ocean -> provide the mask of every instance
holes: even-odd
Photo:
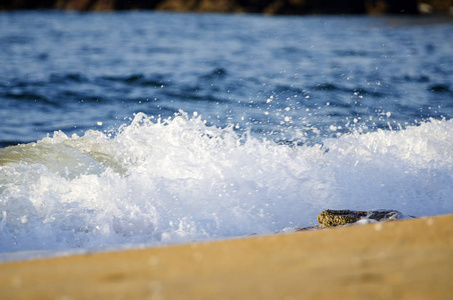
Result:
[[[21,259],[50,254],[165,245],[272,233],[315,225],[317,214],[326,209],[394,209],[416,217],[453,213],[453,18],[417,16],[270,16],[247,14],[185,14],[162,12],[124,12],[90,13],[48,11],[0,12],[0,260]]]

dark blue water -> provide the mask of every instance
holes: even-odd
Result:
[[[101,13],[17,12],[0,14],[0,191],[0,260],[13,259],[6,253],[36,250],[52,251],[148,246],[284,231],[315,225],[317,215],[324,209],[395,209],[413,217],[453,213],[453,20],[419,17],[272,17],[255,15],[181,14],[145,12]]]
[[[453,20],[421,17],[272,17],[255,15],[183,14],[144,12],[96,13],[32,12],[0,13],[0,142],[2,146],[38,140],[59,129],[69,135],[73,133],[82,134],[88,129],[115,130],[136,112],[143,112],[150,116],[170,117],[182,109],[190,114],[197,112],[207,123],[223,127],[233,124],[237,130],[249,130],[255,135],[280,142],[298,142],[317,141],[319,137],[332,136],[358,128],[363,131],[405,127],[429,118],[450,119],[453,113]]]

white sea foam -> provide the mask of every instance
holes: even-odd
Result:
[[[190,118],[184,113],[168,120],[155,120],[139,112],[130,125],[122,126],[114,136],[98,131],[87,131],[84,136],[68,137],[60,131],[35,143],[0,149],[0,252],[55,250],[140,244],[157,245],[271,232],[314,225],[318,213],[325,209],[357,209],[364,210],[380,208],[401,210],[404,214],[418,216],[453,213],[453,121],[435,120],[399,131],[378,131],[364,134],[352,133],[333,139],[324,140],[322,146],[288,146],[237,134],[232,127],[222,128],[207,126],[200,116]]]

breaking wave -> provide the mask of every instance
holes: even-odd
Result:
[[[0,149],[0,252],[110,247],[122,245],[156,245],[241,236],[315,225],[317,213],[325,209],[395,209],[414,216],[434,215],[453,212],[453,120],[432,120],[396,131],[382,130],[366,133],[352,132],[336,138],[328,138],[316,145],[286,145],[236,132],[233,126],[222,128],[208,125],[200,116],[181,113],[174,117],[162,120],[138,112],[130,124],[123,125],[114,133],[89,130],[82,136],[74,135],[70,137],[60,131],[37,142]]]

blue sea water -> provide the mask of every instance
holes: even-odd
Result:
[[[0,146],[0,253],[38,250],[53,251],[133,245],[154,245],[266,233],[314,225],[318,213],[327,208],[371,209],[386,208],[417,216],[453,213],[453,19],[448,17],[280,16],[137,12],[88,13],[37,11],[0,13]]]

